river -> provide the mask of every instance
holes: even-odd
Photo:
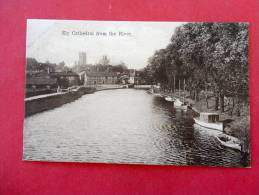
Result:
[[[80,99],[57,108],[47,111],[25,118],[24,127],[23,159],[41,161],[84,162],[129,163],[138,164],[161,164],[184,165],[211,166],[242,166],[242,156],[240,152],[221,146],[215,138],[210,130],[203,129],[193,124],[193,111],[184,112],[180,110],[176,110],[170,102],[167,102],[161,98],[152,96],[143,90],[127,89],[118,89],[116,90],[110,90],[100,91],[93,94],[84,95]]]

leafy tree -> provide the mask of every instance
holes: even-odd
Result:
[[[225,97],[230,97],[237,102],[237,106],[243,101],[247,101],[248,93],[248,73],[248,26],[244,23],[187,23],[177,28],[172,36],[171,40],[166,48],[158,50],[154,54],[149,60],[149,73],[151,73],[155,81],[161,83],[166,88],[172,89],[172,78],[179,80],[186,79],[186,89],[189,90],[192,97],[197,97],[199,93],[203,90],[207,91],[207,89],[213,92],[215,97],[215,109],[217,110],[220,102],[220,110],[224,113],[225,109],[224,101]]]

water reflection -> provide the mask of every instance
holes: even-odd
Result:
[[[185,112],[174,109],[171,103],[165,101],[159,97],[155,97],[141,90],[127,89],[120,90],[101,91],[94,94],[86,95],[76,101],[55,109],[34,115],[25,119],[24,132],[24,159],[35,160],[66,161],[89,162],[139,163],[158,164],[191,165],[232,166],[241,166],[241,153],[220,146],[218,142],[210,132],[193,125],[193,114],[191,111]]]

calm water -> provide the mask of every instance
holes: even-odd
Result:
[[[174,109],[171,103],[167,102],[160,98],[156,98],[142,90],[126,89],[100,91],[93,94],[83,96],[74,102],[64,105],[58,108],[40,113],[32,116],[25,119],[24,130],[24,153],[23,158],[29,160],[67,161],[88,162],[103,162],[149,164],[199,165],[222,166],[241,166],[242,162],[241,153],[221,146],[213,136],[214,132],[199,128],[193,125],[193,114],[190,110],[187,113]]]

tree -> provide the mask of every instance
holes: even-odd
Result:
[[[121,63],[112,67],[112,69],[114,72],[118,72],[122,73],[126,71],[128,69],[125,63],[123,62],[121,62]]]
[[[197,97],[200,92],[208,89],[213,92],[215,99],[215,109],[217,110],[220,104],[221,113],[225,111],[225,97],[232,97],[236,101],[238,105],[248,97],[248,26],[244,23],[187,23],[177,28],[166,48],[156,51],[153,56],[149,58],[149,71],[156,82],[160,82],[164,88],[172,89],[172,78],[179,80],[186,79],[186,88],[189,90],[192,97]],[[206,93],[206,100],[208,97]]]

